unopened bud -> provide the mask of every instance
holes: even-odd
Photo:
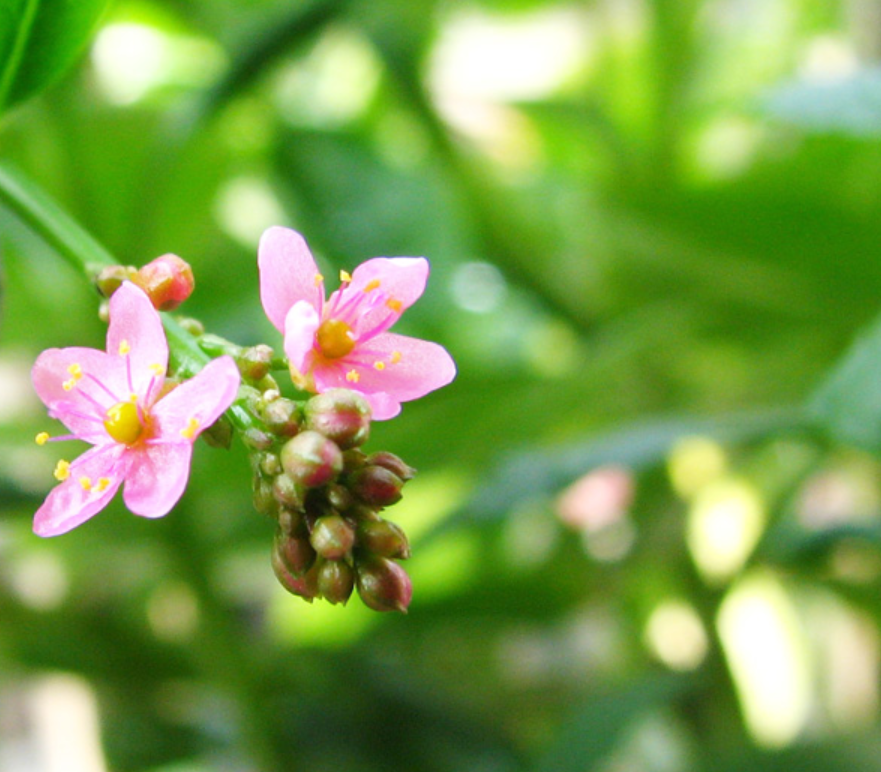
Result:
[[[305,534],[301,536],[292,535],[279,528],[276,532],[274,539],[274,550],[287,570],[297,576],[303,575],[313,564],[316,557],[316,553]]]
[[[193,273],[189,264],[176,255],[168,253],[159,257],[144,266],[134,274],[131,280],[147,294],[155,308],[163,311],[174,310],[190,296],[195,286]]]
[[[364,520],[359,522],[356,533],[357,544],[360,549],[381,557],[405,559],[410,557],[410,549],[407,537],[403,530],[395,524],[383,519],[376,520]]]
[[[355,573],[349,564],[342,560],[325,560],[318,569],[317,586],[320,594],[333,605],[339,603],[346,604],[354,588],[355,578]]]
[[[253,495],[253,504],[255,509],[261,514],[271,514],[275,512],[277,508],[277,504],[272,491],[270,483],[258,475],[254,480]]]
[[[399,477],[402,481],[406,482],[414,478],[417,470],[405,463],[401,458],[394,454],[387,451],[378,451],[368,456],[365,463],[369,465],[382,467],[392,472]]]
[[[233,431],[232,425],[226,416],[222,415],[219,419],[201,433],[201,437],[209,446],[217,448],[229,449],[232,443]]]
[[[307,428],[318,432],[332,440],[343,450],[359,446],[368,439],[370,427],[371,411],[369,404],[363,396],[347,389],[334,388],[313,397],[307,401],[304,408],[305,424]]]
[[[274,443],[273,437],[270,434],[252,426],[241,434],[242,441],[250,448],[257,450],[265,451],[271,449]]]
[[[303,507],[305,492],[302,485],[295,483],[287,474],[279,474],[273,479],[272,486],[273,495],[276,500],[287,507],[297,509]]]
[[[360,448],[352,448],[343,452],[344,466],[344,473],[349,474],[364,466],[367,456]]]
[[[260,406],[260,416],[268,429],[276,435],[284,437],[291,437],[297,434],[300,428],[301,418],[298,404],[290,399],[280,397]]]
[[[273,350],[265,344],[260,344],[255,346],[242,349],[235,360],[242,377],[254,381],[259,381],[270,373]]]
[[[261,472],[268,477],[272,477],[282,472],[280,461],[277,454],[270,452],[264,452],[258,455],[258,466]]]
[[[273,548],[271,556],[272,568],[279,582],[289,592],[304,598],[310,602],[318,595],[317,572],[315,565],[302,576],[297,576],[287,568],[277,550]]]
[[[283,468],[291,479],[307,487],[318,487],[334,480],[342,470],[343,464],[342,453],[336,444],[319,433],[312,431],[304,431],[289,440],[282,448],[280,456]]]
[[[328,488],[326,493],[327,501],[334,510],[341,511],[347,511],[355,502],[353,495],[347,488],[340,484],[331,484]]]
[[[412,598],[412,583],[405,570],[398,564],[391,560],[380,557],[371,557],[364,560],[359,560],[356,569],[356,581],[359,594],[365,605],[377,611],[398,611],[405,614]]]
[[[112,266],[106,266],[102,268],[95,277],[95,283],[98,290],[104,298],[109,298],[124,281],[132,279],[136,272],[136,268],[129,266],[116,265]]]
[[[317,553],[329,560],[338,560],[343,558],[349,553],[355,542],[355,533],[353,528],[344,518],[337,514],[330,514],[318,518],[315,523],[310,538],[311,543]]]
[[[349,479],[349,489],[364,502],[371,505],[381,507],[389,506],[399,501],[402,497],[403,480],[395,474],[384,467],[376,466],[366,466],[353,474]]]

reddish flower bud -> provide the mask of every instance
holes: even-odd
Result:
[[[369,404],[363,396],[347,389],[335,388],[326,391],[308,400],[304,408],[305,424],[307,428],[318,432],[332,440],[343,450],[359,446],[368,439],[370,427],[371,411]]]
[[[317,576],[317,570],[315,565],[302,576],[296,576],[287,568],[277,550],[273,549],[271,557],[272,568],[280,584],[289,592],[304,598],[310,602],[318,595]]]
[[[395,524],[383,519],[376,520],[364,520],[359,522],[356,533],[356,539],[358,548],[381,557],[405,559],[410,557],[410,549],[407,537],[403,530]]]
[[[349,479],[349,489],[364,502],[371,505],[381,507],[389,506],[399,501],[402,497],[401,490],[404,484],[403,480],[394,473],[383,467],[370,465],[364,467],[353,474]]]
[[[270,373],[273,354],[272,348],[264,344],[242,349],[235,358],[237,367],[243,377],[253,381],[259,381]]]
[[[287,570],[297,576],[302,576],[313,564],[316,558],[316,553],[306,536],[294,536],[279,528],[276,532],[274,539],[274,551]]]
[[[300,428],[301,420],[300,408],[295,401],[286,398],[280,397],[267,403],[263,403],[260,408],[260,415],[270,432],[282,437],[291,437],[297,434]]]
[[[379,451],[368,456],[365,463],[369,465],[382,467],[392,472],[399,477],[402,481],[406,482],[414,478],[416,474],[416,469],[405,463],[401,458],[394,454],[387,451]]]
[[[291,508],[297,509],[303,506],[305,493],[302,485],[295,483],[290,477],[285,474],[280,474],[273,479],[272,486],[272,491],[275,499],[280,503]]]
[[[343,469],[342,453],[336,444],[319,433],[312,431],[304,431],[291,439],[282,447],[280,458],[285,472],[293,481],[310,488],[321,486],[334,480]]]
[[[355,533],[353,528],[344,518],[337,514],[330,514],[318,518],[312,530],[310,541],[317,553],[329,560],[338,560],[343,558],[349,553],[355,542]]]
[[[359,560],[356,569],[356,581],[359,594],[365,605],[377,611],[399,611],[405,614],[412,598],[412,583],[406,572],[400,565],[389,559],[378,557],[372,557],[364,560]]]
[[[349,564],[342,560],[325,560],[318,569],[317,584],[320,595],[333,604],[341,603],[345,605],[354,589],[355,577],[354,571]]]
[[[156,309],[166,311],[175,309],[189,297],[194,288],[194,276],[189,264],[174,254],[166,254],[155,259],[136,272],[132,278],[133,283],[145,291]]]

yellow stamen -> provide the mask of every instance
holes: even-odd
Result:
[[[355,341],[351,333],[351,329],[347,323],[337,319],[328,319],[319,326],[316,334],[316,338],[323,355],[331,360],[343,357],[350,353],[355,346]]]
[[[78,379],[72,378],[62,383],[62,388],[66,391],[71,391],[76,385]]]
[[[390,362],[392,364],[396,364],[401,361],[402,355],[400,351],[395,351],[391,353]]]
[[[128,445],[132,445],[142,436],[143,429],[137,407],[132,401],[117,403],[107,410],[104,426],[111,438],[120,443]]]
[[[375,361],[373,365],[376,370],[380,371],[384,370],[386,366],[384,362],[380,361]]]
[[[324,279],[323,275],[319,274],[321,273],[316,273],[314,277],[314,283],[316,287],[322,283]]]
[[[98,479],[95,489],[98,492],[102,492],[110,486],[111,482],[110,478],[102,477]]]
[[[340,281],[343,283],[351,283],[352,279],[351,274],[344,270],[340,270]]]
[[[45,444],[50,439],[50,435],[46,432],[41,432],[36,435],[35,440],[36,444],[41,446]]]
[[[186,427],[180,431],[180,435],[186,439],[192,439],[195,435],[196,431],[200,428],[200,422],[196,419],[191,417]]]
[[[402,301],[394,298],[389,298],[385,304],[389,309],[397,313],[401,313],[403,306]]]
[[[118,351],[119,355],[124,356],[131,352],[131,347],[127,340],[123,339],[119,345]]]
[[[82,377],[82,368],[78,363],[74,363],[68,366],[67,370],[74,379],[78,379]]]
[[[165,373],[165,369],[161,364],[155,363],[157,364],[150,364],[149,368],[153,374],[159,377],[163,376]]]
[[[92,487],[92,480],[88,477],[84,476],[79,478],[79,483],[83,490],[87,492],[91,491]]]
[[[348,382],[355,383],[359,382],[360,378],[360,374],[354,369],[346,373],[346,379]]]
[[[363,292],[368,293],[380,287],[380,280],[376,279],[373,279],[364,287]]]
[[[138,400],[138,395],[135,393],[130,393],[128,400],[131,404],[136,404]]]
[[[67,460],[60,459],[57,463],[53,475],[59,482],[68,479],[70,472],[70,464]]]

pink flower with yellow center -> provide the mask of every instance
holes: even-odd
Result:
[[[401,402],[416,399],[452,381],[457,369],[447,350],[437,344],[387,331],[423,293],[429,273],[428,261],[421,257],[373,258],[361,264],[350,274],[341,271],[341,287],[325,299],[324,280],[303,237],[294,230],[273,226],[262,235],[258,252],[261,298],[265,312],[274,326],[284,334],[284,346],[294,383],[301,389],[319,393],[338,386],[362,393],[369,402],[375,419],[389,419],[400,413]]]
[[[41,536],[53,536],[69,531],[94,515],[109,503],[124,481],[123,502],[134,514],[154,518],[166,515],[183,494],[188,478],[193,443],[201,431],[213,424],[235,399],[240,380],[238,369],[230,356],[214,360],[195,376],[168,392],[164,385],[169,350],[160,318],[144,291],[126,281],[111,297],[106,352],[78,347],[45,350],[38,358],[31,373],[35,390],[48,409],[50,417],[60,420],[72,434],[53,438],[44,432],[35,439],[42,445],[49,440],[80,439],[94,446],[72,462],[59,460],[54,473],[60,483],[50,493],[34,517],[34,531]]]

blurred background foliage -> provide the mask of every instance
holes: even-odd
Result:
[[[461,370],[455,384],[406,407],[401,418],[375,426],[368,448],[393,450],[421,470],[390,515],[412,535],[414,600],[407,617],[303,602],[284,593],[268,568],[273,526],[251,509],[246,452],[198,449],[189,491],[171,516],[151,523],[128,515],[120,504],[63,538],[42,541],[30,533],[31,516],[51,485],[56,454],[31,442],[47,421],[29,386],[29,366],[43,347],[103,344],[95,291],[9,209],[2,207],[2,323],[0,339],[0,770],[184,770],[414,770],[666,772],[879,770],[881,511],[881,258],[881,12],[872,0],[165,0],[7,3],[2,20],[0,103],[12,105],[0,126],[0,162],[15,164],[122,262],[139,265],[170,251],[192,262],[198,289],[183,310],[239,344],[281,343],[258,304],[255,244],[264,228],[278,223],[301,229],[328,272],[380,255],[426,255],[433,266],[427,294],[403,319],[402,331],[444,343]],[[38,9],[30,49],[16,49],[10,18]]]

